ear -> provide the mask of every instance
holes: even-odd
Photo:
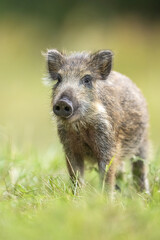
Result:
[[[47,58],[48,70],[50,75],[52,79],[56,79],[57,75],[57,73],[63,65],[64,63],[64,58],[63,54],[58,51],[54,49],[52,50],[48,50],[47,54]]]
[[[92,67],[93,68],[97,70],[100,74],[102,78],[102,79],[106,79],[109,74],[110,74],[112,67],[112,59],[113,53],[109,50],[101,50],[96,52],[92,54],[91,55],[91,59],[90,63]]]

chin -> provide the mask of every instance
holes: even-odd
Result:
[[[76,113],[71,116],[67,118],[63,118],[63,117],[56,116],[57,120],[57,122],[58,122],[65,125],[68,124],[70,125],[79,121],[80,119],[80,114],[78,113]]]
[[[79,120],[80,120],[80,115],[77,113],[73,115],[69,118],[65,120],[69,122],[69,123],[73,123]]]

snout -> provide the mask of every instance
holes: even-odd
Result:
[[[58,100],[56,104],[53,106],[53,110],[56,115],[64,118],[70,118],[68,117],[72,116],[73,112],[73,105],[71,101],[67,98],[63,98],[63,99]]]

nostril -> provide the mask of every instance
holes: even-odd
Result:
[[[61,109],[59,108],[61,107],[57,106],[54,108],[58,111]]]
[[[59,99],[57,103],[56,101],[56,103],[53,107],[53,111],[56,115],[61,117],[66,118],[70,117],[73,113],[73,106],[71,101],[67,99],[60,99],[60,101]]]
[[[70,111],[70,107],[67,106],[63,109],[65,109],[65,111],[69,112]]]

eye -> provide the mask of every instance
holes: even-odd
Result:
[[[57,74],[57,80],[59,84],[62,80],[62,76],[59,74]]]
[[[91,86],[91,82],[92,78],[90,75],[85,75],[82,79],[83,84],[87,86]]]

